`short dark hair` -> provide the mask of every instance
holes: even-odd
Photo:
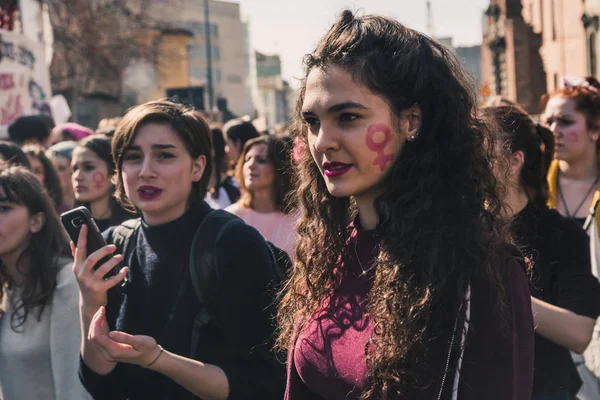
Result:
[[[192,190],[190,198],[192,202],[201,201],[205,198],[208,188],[208,184],[212,170],[212,145],[211,134],[209,126],[200,113],[192,108],[175,103],[165,99],[144,103],[130,109],[120,122],[112,139],[112,155],[116,166],[115,183],[116,188],[115,195],[121,204],[128,209],[137,211],[135,207],[127,197],[124,190],[122,175],[122,167],[123,155],[133,142],[140,128],[149,124],[165,124],[171,127],[184,144],[193,160],[201,156],[205,156],[206,164],[203,175],[199,181],[192,183]]]
[[[31,167],[29,160],[26,155],[23,151],[21,147],[15,143],[7,141],[0,140],[0,159],[6,163],[6,164],[22,166],[28,169],[32,168]]]
[[[32,115],[28,116],[23,116],[14,121],[8,128],[8,135],[10,140],[20,145],[30,142],[42,144],[48,139],[52,128],[48,122],[48,117],[39,115]]]
[[[241,142],[242,149],[246,142],[252,139],[259,137],[260,135],[259,133],[252,123],[238,118],[239,119],[234,119],[226,123],[223,128],[223,132],[226,138],[230,139],[235,142]]]

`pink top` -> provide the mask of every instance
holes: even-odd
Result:
[[[373,233],[355,228],[352,232],[348,247],[350,254],[343,258],[339,269],[346,269],[346,273],[340,285],[325,304],[302,330],[297,339],[293,359],[299,377],[310,390],[325,399],[358,399],[366,387],[368,372],[365,354],[365,347],[372,336],[373,324],[367,313],[367,297],[372,285],[374,270],[370,268],[378,251],[377,241]],[[358,255],[362,267],[358,264],[356,255]],[[363,275],[363,269],[368,272]]]
[[[225,210],[239,217],[245,222],[259,231],[265,239],[271,242],[276,246],[285,251],[292,260],[294,258],[297,239],[295,225],[297,218],[297,214],[285,214],[281,212],[261,213],[249,208],[243,207],[237,202],[225,208]]]

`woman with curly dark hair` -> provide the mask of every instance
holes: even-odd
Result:
[[[530,296],[522,258],[507,242],[500,215],[501,206],[489,157],[493,151],[485,123],[478,118],[474,91],[458,62],[443,46],[389,18],[377,16],[358,17],[345,10],[314,51],[305,58],[306,73],[297,103],[295,133],[305,144],[299,167],[300,181],[297,192],[302,212],[295,266],[280,298],[278,348],[289,351],[286,399],[454,399],[531,399],[533,365],[533,326]]]

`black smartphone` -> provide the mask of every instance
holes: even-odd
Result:
[[[94,252],[107,245],[89,210],[85,207],[81,206],[64,213],[60,216],[62,224],[64,227],[71,240],[72,240],[76,246],[82,225],[87,225],[87,252],[86,256]],[[101,259],[93,268],[96,269],[112,258],[114,254],[111,254]],[[117,264],[104,278],[108,278],[117,274],[119,269]]]

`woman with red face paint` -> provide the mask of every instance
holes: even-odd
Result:
[[[96,400],[188,400],[196,397],[207,400],[280,400],[284,392],[283,367],[273,353],[273,291],[277,276],[272,254],[259,232],[226,212],[212,210],[204,200],[211,175],[212,153],[209,127],[200,114],[179,104],[160,100],[137,106],[128,112],[119,125],[112,140],[112,149],[117,167],[116,195],[120,202],[140,214],[140,218],[104,232],[108,245],[86,257],[86,232],[83,228],[76,250],[74,270],[80,287],[82,328],[84,335],[80,373],[83,383]],[[116,276],[103,280],[104,275],[122,262],[124,266]],[[119,253],[94,271],[93,267],[99,260],[115,252]],[[129,278],[125,289],[108,290],[123,280],[126,274]],[[118,240],[126,225],[130,240],[128,245]]]
[[[304,142],[296,194],[300,202],[299,242],[294,268],[279,302],[279,348],[289,352],[287,400],[398,399],[531,400],[533,369],[533,318],[524,262],[516,248],[508,245],[501,219],[501,205],[490,159],[493,155],[487,125],[479,118],[475,93],[458,60],[440,44],[394,20],[379,16],[357,16],[345,10],[313,52],[305,57],[305,73],[296,107],[294,134]]]
[[[548,205],[556,209],[563,215],[579,223],[586,231],[590,240],[591,266],[593,274],[600,279],[600,214],[597,209],[600,201],[600,169],[598,152],[600,148],[600,84],[594,77],[578,78],[571,78],[564,79],[564,87],[542,98],[542,105],[545,109],[540,120],[555,134],[555,159],[550,166],[547,177],[550,190]],[[593,390],[595,396],[600,395],[597,378],[600,374],[600,329],[597,323],[589,349],[585,350],[584,357],[573,355],[584,382],[583,391]],[[592,376],[583,362],[597,375]]]
[[[124,210],[114,197],[115,187],[112,181],[115,170],[115,165],[111,154],[110,139],[102,135],[92,135],[79,142],[73,151],[71,163],[72,173],[71,177],[76,204],[86,206],[90,211],[101,232],[112,226],[118,225],[134,215]]]
[[[496,171],[501,179],[505,175],[508,179],[505,194],[505,218],[510,221],[515,241],[532,262],[531,285],[533,311],[536,330],[533,400],[574,400],[582,384],[569,351],[581,354],[590,342],[596,318],[600,315],[600,284],[590,271],[589,238],[577,224],[547,206],[548,195],[547,172],[554,153],[554,135],[547,129],[534,123],[530,116],[517,105],[486,108],[486,112],[498,125],[496,141],[500,148]]]
[[[285,137],[264,136],[248,141],[242,150],[236,172],[236,177],[241,187],[241,197],[238,202],[226,208],[226,211],[233,213],[258,230],[266,239],[285,251],[288,256],[293,257],[296,241],[295,224],[297,217],[293,212],[290,196],[292,184],[292,170],[291,161],[292,139]]]
[[[549,168],[548,179],[550,190],[549,205],[567,217],[573,219],[585,228],[591,239],[592,263],[592,271],[599,277],[600,256],[599,223],[600,214],[596,212],[597,202],[600,198],[600,173],[598,153],[600,142],[600,84],[592,77],[587,79],[565,78],[566,86],[543,98],[542,103],[545,109],[540,120],[554,133],[556,139],[555,150],[555,159]]]

